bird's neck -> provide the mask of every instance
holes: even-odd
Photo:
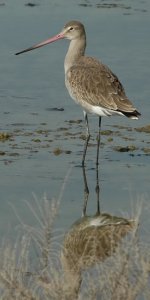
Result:
[[[76,39],[71,41],[69,47],[68,51],[66,55],[64,64],[65,74],[66,74],[70,67],[71,67],[78,62],[79,59],[83,56],[84,56],[86,45],[86,37],[84,36],[80,39]]]

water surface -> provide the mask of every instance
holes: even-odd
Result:
[[[64,79],[63,61],[68,45],[68,41],[61,41],[38,50],[16,57],[14,53],[43,40],[57,33],[68,20],[75,19],[81,20],[85,25],[87,33],[87,53],[100,59],[110,67],[119,77],[125,88],[127,94],[142,114],[141,120],[133,121],[120,117],[102,118],[102,143],[100,157],[101,207],[103,211],[119,215],[124,214],[132,216],[137,206],[137,202],[144,201],[146,209],[149,205],[149,192],[150,156],[149,133],[139,132],[135,129],[149,125],[149,100],[150,96],[149,85],[149,72],[150,68],[149,53],[150,43],[149,39],[150,11],[150,1],[117,1],[112,5],[108,5],[107,1],[53,1],[33,1],[34,6],[25,5],[29,2],[13,0],[15,1],[3,1],[4,5],[0,5],[0,14],[1,24],[0,28],[1,44],[0,57],[1,61],[0,84],[1,115],[0,122],[0,132],[9,133],[10,139],[0,142],[0,172],[1,176],[0,191],[0,231],[2,236],[19,224],[12,207],[13,205],[24,222],[32,224],[33,220],[24,201],[34,202],[34,196],[40,201],[45,193],[48,199],[58,196],[68,170],[71,171],[62,197],[60,211],[57,221],[57,227],[67,229],[81,214],[83,198],[83,182],[81,164],[83,145],[83,135],[85,131],[82,110],[70,98],[65,88]],[[91,142],[87,155],[86,169],[90,193],[88,212],[93,213],[95,209],[95,177],[96,139],[98,119],[90,116]],[[116,146],[122,147],[135,146],[134,150],[122,152],[114,150]],[[145,210],[143,211],[143,220],[148,218]],[[145,220],[144,226],[149,229],[149,224]]]

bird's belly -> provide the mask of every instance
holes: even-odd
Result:
[[[90,106],[90,111],[86,111],[91,113],[94,114],[95,114],[99,116],[106,116],[119,115],[123,115],[121,112],[114,110],[106,108],[99,106],[90,105],[91,107]]]

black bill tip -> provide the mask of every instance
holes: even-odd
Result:
[[[34,50],[34,47],[29,47],[31,48],[28,48],[19,52],[15,53],[15,55],[19,55],[29,51]]]

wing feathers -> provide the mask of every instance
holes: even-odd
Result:
[[[72,66],[68,71],[66,75],[66,85],[72,97],[78,102],[82,103],[82,101],[88,102],[88,104],[95,106],[100,106],[107,109],[117,110],[123,112],[132,112],[136,110],[126,95],[124,89],[122,85],[115,74],[113,74],[109,68],[98,61],[92,58],[88,57],[82,57],[78,63]]]

